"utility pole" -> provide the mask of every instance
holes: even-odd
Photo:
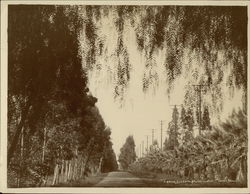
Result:
[[[147,130],[151,130],[152,136],[152,144],[150,145],[153,145],[154,139],[154,131],[157,129],[149,129]]]
[[[146,136],[147,138],[147,155],[148,153],[148,135]]]
[[[160,120],[161,129],[160,127],[161,131],[161,143],[160,141],[161,145],[161,150],[163,150],[162,147],[163,143],[162,145],[162,137],[163,125],[163,121],[165,120]]]
[[[142,157],[144,154],[144,141],[142,141]]]
[[[153,146],[154,138],[154,131],[157,129],[152,129],[152,144]]]
[[[202,114],[201,110],[202,98],[202,91],[203,91],[202,89],[207,86],[209,85],[196,84],[198,85],[192,85],[198,93],[199,99],[199,135],[201,135],[202,121],[202,117],[201,113]]]
[[[141,158],[141,143],[140,146],[140,151],[139,155]]]

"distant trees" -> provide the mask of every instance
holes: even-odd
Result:
[[[209,111],[207,106],[204,107],[204,108],[202,120],[202,129],[205,130],[211,130],[210,118]]]
[[[179,117],[179,113],[177,107],[175,106],[173,110],[172,116],[172,120],[169,122],[168,131],[169,136],[168,139],[165,140],[164,146],[164,150],[172,150],[176,148],[180,145],[184,144],[188,141],[193,137],[193,128],[195,123],[194,120],[193,112],[191,108],[187,108],[187,111],[184,106],[182,106],[180,115]],[[207,119],[210,120],[210,118]]]
[[[197,110],[196,113],[196,118],[194,117],[194,113],[192,108],[188,107],[189,108],[185,108],[184,106],[181,107],[180,116],[179,118],[179,113],[177,107],[175,106],[173,110],[172,116],[172,120],[169,122],[168,131],[169,137],[165,140],[164,145],[164,150],[172,150],[180,145],[186,144],[188,142],[194,137],[194,129],[195,125],[198,127],[200,127],[199,121],[200,123],[201,121],[201,130],[204,132],[211,130],[210,118],[209,111],[207,106],[204,107],[203,115],[201,120],[197,118],[199,116],[199,112]]]
[[[152,146],[151,144],[149,150],[152,150],[150,151],[154,150],[158,150],[159,149],[159,145],[157,140],[154,140]]]
[[[163,145],[163,149],[164,151],[168,150],[169,146],[168,142],[168,138],[166,137],[164,142]]]
[[[135,144],[133,136],[128,136],[125,143],[120,150],[119,160],[118,158],[118,160],[122,168],[122,169],[127,170],[130,164],[131,164],[135,161],[136,157],[135,148]]]
[[[116,156],[112,148],[112,144],[110,142],[107,146],[105,150],[105,152],[102,158],[101,168],[101,172],[103,172],[116,171],[118,168],[117,159],[116,161]]]
[[[177,148],[179,144],[178,140],[179,132],[179,114],[176,106],[175,105],[173,111],[172,115],[172,119],[169,124],[168,129],[169,136],[168,141],[168,143],[166,145],[166,149],[170,149],[173,150],[176,146]]]

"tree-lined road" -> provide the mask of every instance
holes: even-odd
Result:
[[[114,171],[116,172],[111,172],[101,181],[97,184],[96,183],[95,187],[144,187],[146,186],[142,179],[135,176],[128,172],[124,172]]]

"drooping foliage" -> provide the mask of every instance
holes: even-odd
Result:
[[[112,145],[110,142],[107,146],[103,159],[102,165],[101,168],[101,172],[107,172],[114,171],[118,169],[118,165],[116,160],[116,156],[113,149],[112,150]]]
[[[165,79],[167,83],[166,91],[169,93],[175,86],[175,82],[179,77],[183,77],[191,84],[205,84],[209,86],[206,94],[210,96],[214,109],[222,104],[223,96],[223,91],[225,87],[230,90],[232,95],[236,89],[243,89],[243,101],[246,101],[247,71],[247,8],[243,6],[133,6],[86,6],[86,9],[91,10],[91,14],[94,27],[92,34],[96,41],[101,43],[93,42],[92,46],[98,47],[101,52],[96,52],[97,71],[106,71],[110,73],[107,79],[113,83],[114,97],[123,99],[131,78],[131,73],[135,68],[132,64],[133,57],[142,57],[142,63],[137,65],[143,66],[143,72],[141,89],[145,92],[152,88],[158,88],[160,72],[165,72]],[[106,20],[111,21],[105,24],[116,27],[116,39],[113,51],[109,44],[107,37],[109,31],[105,30],[102,24]],[[142,55],[138,56],[130,52],[128,48],[129,44],[134,44]],[[128,39],[128,35],[131,31],[135,34],[136,40],[136,44]],[[194,97],[187,87],[187,97],[191,102]],[[112,64],[107,64],[106,58],[111,56],[112,60]],[[158,55],[164,55],[163,60],[157,60]],[[187,98],[185,104],[189,104]]]

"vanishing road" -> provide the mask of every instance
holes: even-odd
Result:
[[[108,173],[108,175],[102,180],[97,184],[96,183],[95,187],[144,187],[146,186],[142,179],[139,178],[135,176],[128,172],[122,172],[116,171],[118,172],[112,172]]]

